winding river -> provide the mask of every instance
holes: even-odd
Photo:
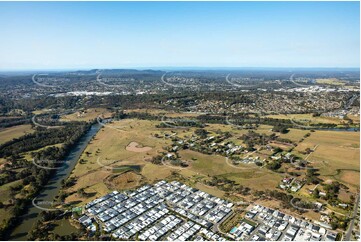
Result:
[[[52,178],[40,193],[37,198],[37,201],[41,201],[45,204],[53,201],[58,194],[61,187],[61,181],[69,176],[71,172],[75,166],[82,153],[90,141],[100,129],[102,126],[97,123],[92,125],[89,131],[81,138],[76,146],[71,150],[67,156],[63,165],[56,171],[56,175]],[[34,224],[38,221],[40,217],[39,215],[43,210],[31,204],[27,212],[22,216],[20,224],[13,230],[10,236],[9,240],[16,241],[20,241],[27,240],[27,236],[29,232],[32,228]],[[34,204],[37,205],[38,203]]]

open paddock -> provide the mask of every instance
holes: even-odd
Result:
[[[327,180],[330,176],[334,176],[340,181],[355,187],[359,185],[360,155],[359,145],[360,133],[358,132],[321,131],[315,131],[306,139],[295,148],[294,153],[298,155],[307,148],[313,149],[314,147],[318,148],[308,156],[307,160],[314,163],[314,167],[318,167],[320,170],[321,178]],[[351,171],[338,174],[336,170],[345,170],[343,169],[353,170]],[[302,156],[306,158],[306,155]]]
[[[0,130],[0,144],[2,144],[6,142],[15,139],[13,138],[18,138],[26,134],[34,132],[31,125],[30,124],[26,124],[24,125],[19,125],[7,128],[1,129]]]
[[[91,108],[89,109],[83,110],[79,110],[71,114],[65,115],[61,117],[61,121],[90,121],[95,119],[98,117],[107,118],[111,117],[111,111],[108,110],[104,108]]]

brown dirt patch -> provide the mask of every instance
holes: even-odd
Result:
[[[130,142],[126,148],[127,151],[138,152],[146,152],[152,150],[152,148],[150,147],[144,147],[140,144],[139,144],[136,142],[131,142],[131,144]]]
[[[360,184],[360,179],[359,181],[360,176],[360,172],[354,171],[350,171],[344,170],[340,172],[339,178],[340,180],[349,184],[355,185],[359,186]]]
[[[338,197],[341,201],[346,203],[351,202],[353,202],[350,200],[350,196],[353,194],[345,190],[340,190]]]

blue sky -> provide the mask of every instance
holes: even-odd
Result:
[[[150,67],[334,67],[360,67],[360,9],[359,2],[0,2],[0,70],[23,69],[66,69]]]

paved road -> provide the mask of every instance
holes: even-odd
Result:
[[[351,237],[354,225],[355,219],[356,218],[359,205],[360,200],[360,196],[358,193],[357,197],[353,212],[353,215],[352,213],[350,224],[348,229],[343,240],[346,241],[350,241],[351,239]]]
[[[221,224],[227,219],[235,213],[238,211],[231,210],[233,211],[229,213],[217,223],[213,226],[213,232],[217,233],[217,232],[222,234],[228,237],[228,234],[224,232],[221,231],[219,227],[220,223]]]
[[[350,110],[351,106],[355,100],[360,96],[358,95],[354,94],[356,95],[354,95],[348,100],[344,106],[344,109],[348,110],[349,108]]]

